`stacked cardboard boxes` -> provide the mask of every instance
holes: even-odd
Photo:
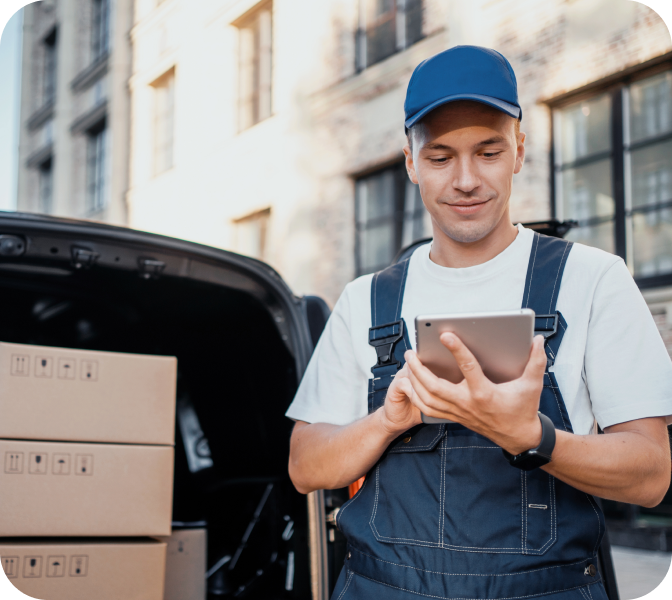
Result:
[[[176,358],[136,355],[0,343],[0,488],[3,494],[0,515],[0,554],[5,574],[21,592],[47,600],[132,599],[162,600],[165,573],[166,543],[149,537],[171,535],[176,369]]]

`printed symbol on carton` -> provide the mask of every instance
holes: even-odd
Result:
[[[8,579],[16,578],[18,576],[19,564],[19,557],[15,556],[7,556],[2,558],[3,569]]]
[[[67,379],[72,380],[76,378],[76,361],[73,359],[64,358],[60,358],[58,362],[58,377],[61,379]]]
[[[35,377],[42,378],[51,378],[53,369],[53,358],[49,357],[45,357],[37,356],[35,359]]]
[[[70,471],[70,465],[71,461],[70,454],[62,454],[58,453],[54,454],[52,462],[52,473],[56,475],[69,475]]]
[[[26,355],[18,355],[14,354],[16,355],[12,355],[11,370],[11,375],[18,376],[28,376],[30,368],[30,356]]]
[[[87,454],[77,454],[76,457],[75,474],[78,475],[89,476],[93,474],[93,455]]]
[[[41,556],[26,556],[24,559],[23,578],[37,578],[41,577],[42,564],[42,560],[43,560]]]
[[[88,567],[88,556],[85,555],[81,556],[72,556],[70,560],[70,567],[69,576],[74,577],[83,577],[87,575]]]
[[[23,473],[23,452],[15,452],[9,451],[5,453],[5,474],[19,474]]]
[[[91,360],[81,360],[81,379],[89,381],[97,381],[98,375],[98,362]]]
[[[47,577],[63,577],[65,573],[66,557],[62,555],[55,556],[49,556],[47,562]]]
[[[31,474],[46,474],[48,469],[48,454],[44,453],[30,453],[29,472]]]

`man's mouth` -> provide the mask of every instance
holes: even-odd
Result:
[[[459,214],[467,215],[476,213],[484,207],[489,201],[489,199],[484,200],[476,200],[467,202],[453,203],[447,203],[450,208]]]

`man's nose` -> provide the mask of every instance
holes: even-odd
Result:
[[[466,194],[473,192],[481,183],[476,167],[470,157],[461,157],[457,162],[455,176],[453,183],[454,188]]]

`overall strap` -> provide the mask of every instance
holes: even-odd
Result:
[[[403,355],[406,349],[410,348],[407,329],[401,315],[404,291],[410,259],[406,259],[374,275],[371,290],[371,305],[372,325],[369,331],[369,344],[375,348],[378,362],[370,368],[373,376],[370,384],[372,388],[369,392],[385,390],[392,378],[405,363]],[[375,394],[375,401],[370,403],[370,411],[375,410],[384,398],[384,394]]]
[[[546,339],[546,350],[548,358],[548,367],[553,365],[567,325],[562,316],[556,309],[556,305],[563,274],[567,259],[572,246],[572,242],[557,238],[546,236],[535,232],[524,289],[522,308],[529,308],[535,311],[535,335],[542,334]]]

